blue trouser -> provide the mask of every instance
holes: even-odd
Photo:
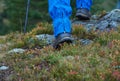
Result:
[[[69,17],[70,17],[72,13],[72,9],[70,5],[70,0],[48,0],[49,2],[49,11],[50,15],[53,20],[54,35],[57,36],[57,35],[65,32],[70,33],[71,33],[71,23]],[[76,0],[76,8],[85,8],[89,10],[90,10],[90,8],[92,4],[92,0]]]

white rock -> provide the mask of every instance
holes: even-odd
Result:
[[[46,44],[51,44],[55,38],[53,35],[46,34],[42,34],[40,35],[36,35],[36,38],[41,41],[41,40],[46,42]]]
[[[1,72],[2,70],[6,70],[10,68],[6,66],[1,66],[0,68]]]
[[[107,14],[107,15],[102,18],[104,19],[116,19],[120,17],[120,9],[115,9],[113,10]]]
[[[16,53],[21,54],[25,52],[25,50],[20,48],[16,48],[14,49],[9,51],[8,53],[11,54]]]

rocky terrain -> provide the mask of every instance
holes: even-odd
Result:
[[[27,41],[28,46],[28,48],[26,44],[22,47],[23,43],[27,42],[20,42],[24,40],[25,40],[23,37],[18,35],[15,40],[12,38],[15,38],[14,34],[13,37],[8,35],[8,37],[4,36],[0,37],[1,41],[0,42],[0,81],[28,81],[26,80],[35,81],[48,81],[57,81],[56,79],[58,79],[58,81],[64,81],[62,80],[66,79],[66,81],[74,81],[72,80],[80,81],[78,80],[85,81],[99,81],[97,80],[106,81],[119,81],[120,79],[120,58],[118,57],[120,53],[119,45],[120,45],[119,33],[120,21],[120,9],[115,9],[110,12],[104,13],[101,15],[94,15],[92,16],[90,21],[84,21],[72,20],[73,30],[73,36],[75,40],[75,42],[72,46],[68,46],[64,47],[64,51],[62,48],[62,50],[57,52],[49,46],[52,46],[54,40],[54,36],[48,33],[34,34],[36,35],[32,36],[33,32],[32,33],[28,38],[26,35],[26,41]],[[80,34],[82,33],[78,31],[82,31],[83,36],[79,36],[76,34]],[[112,34],[108,35],[109,32],[113,31],[113,37]],[[61,75],[60,73],[64,73],[68,73],[65,75]],[[81,27],[83,27],[85,28],[81,30],[77,30],[82,28]],[[13,46],[11,45],[15,43],[18,43]],[[30,45],[35,45],[35,47],[29,46]],[[80,65],[81,70],[80,70],[78,65]],[[116,70],[111,69],[116,67]],[[116,32],[119,32],[117,33],[118,37],[116,36]],[[45,73],[51,73],[51,75],[47,74]],[[99,76],[95,76],[94,73],[98,75]],[[82,63],[80,59],[84,60],[83,61]],[[88,75],[87,72],[91,72],[92,74],[88,73]],[[93,55],[97,53],[99,55]],[[25,73],[21,71],[25,71],[27,73]],[[41,71],[41,74],[37,73]],[[113,79],[109,78],[113,76]],[[81,28],[75,29],[78,27],[80,27]],[[95,32],[93,33],[91,35],[91,32]],[[59,76],[63,77],[61,78],[61,80]],[[62,72],[63,69],[65,72]],[[68,78],[65,78],[66,75]],[[12,39],[12,43],[10,42]],[[111,55],[109,58],[109,54]],[[71,79],[69,77],[72,76]],[[115,54],[116,56],[112,55]],[[57,62],[59,65],[56,64]],[[58,66],[53,65],[55,64]],[[105,70],[108,69],[109,67],[109,70]],[[102,36],[100,35],[103,34]],[[111,36],[110,38],[108,37]],[[116,49],[113,48],[115,47]],[[81,55],[84,54],[86,55]],[[58,67],[59,69],[56,68]],[[99,72],[98,74],[96,73]]]

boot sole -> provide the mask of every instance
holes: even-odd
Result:
[[[73,43],[73,39],[70,37],[65,37],[59,41],[52,46],[56,49],[60,48],[62,44],[66,43],[69,44]]]
[[[80,13],[75,15],[77,16],[76,17],[80,20],[90,20],[90,18],[84,14]]]

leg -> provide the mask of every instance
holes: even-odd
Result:
[[[49,0],[49,11],[50,15],[53,20],[54,35],[56,38],[56,39],[53,46],[55,48],[59,48],[59,46],[60,44],[65,42],[70,43],[72,43],[71,32],[71,23],[69,17],[71,16],[72,12],[72,10],[70,4],[70,0]]]
[[[92,4],[92,0],[76,0],[76,7],[77,9],[84,8],[90,10]]]
[[[70,4],[70,0],[49,0],[49,11],[50,15],[53,20],[53,24],[54,32],[55,37],[62,33],[66,32],[71,33],[71,24],[69,18],[71,16],[72,10]]]
[[[77,10],[76,17],[81,20],[89,20],[91,15],[90,14],[90,9],[92,4],[92,0],[76,0],[76,6]]]

